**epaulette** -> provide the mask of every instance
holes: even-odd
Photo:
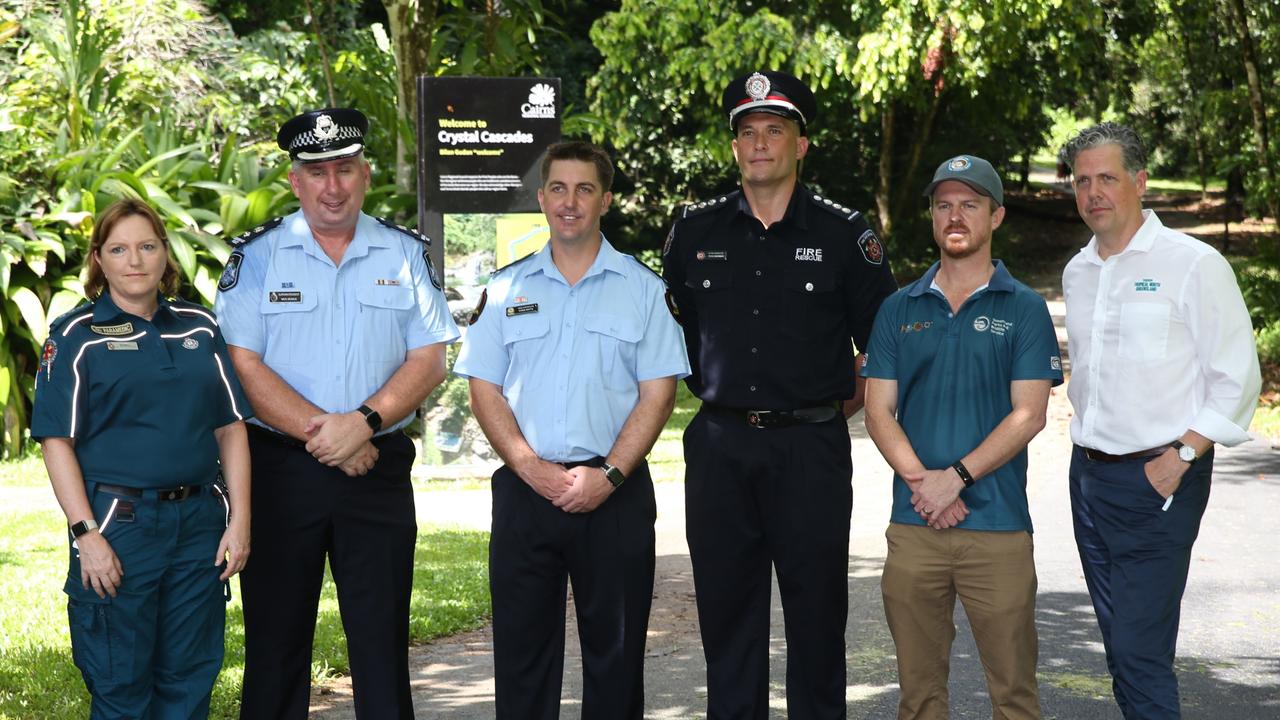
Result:
[[[817,194],[811,194],[813,204],[841,217],[850,222],[855,220],[862,214],[857,211],[844,206],[828,198],[825,198]]]
[[[51,322],[49,328],[49,335],[52,336],[56,330],[60,329],[63,324],[74,315],[81,313],[93,307],[93,302],[87,301],[60,315]]]
[[[738,191],[733,192],[710,200],[694,203],[684,206],[679,217],[681,219],[686,219],[703,213],[715,208],[721,207],[731,199]]]
[[[428,247],[432,245],[431,239],[417,230],[396,223],[389,219],[380,217],[374,217],[378,222],[387,228],[398,231],[415,239],[426,244]]]
[[[242,248],[260,236],[280,225],[283,219],[282,217],[276,217],[264,223],[233,238],[229,241],[229,245],[234,249]]]
[[[491,272],[490,277],[493,278],[505,271],[531,259],[538,253],[534,252],[526,255],[500,268],[498,268]]]

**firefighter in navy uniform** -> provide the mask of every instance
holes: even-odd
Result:
[[[708,669],[708,719],[767,717],[771,565],[776,568],[784,612],[787,642],[787,706],[791,718],[845,718],[845,636],[852,466],[846,417],[862,406],[854,345],[865,348],[879,304],[896,289],[882,245],[862,215],[810,191],[798,182],[798,164],[810,148],[805,127],[815,116],[816,100],[800,79],[768,70],[734,79],[723,94],[733,136],[733,150],[741,172],[741,190],[685,208],[664,246],[664,275],[680,315],[692,368],[687,386],[704,404],[685,432],[687,536],[693,565],[699,618]]]

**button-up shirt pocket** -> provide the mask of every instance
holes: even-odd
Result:
[[[402,362],[405,346],[405,327],[410,318],[410,310],[415,306],[414,288],[405,286],[387,286],[365,285],[358,288],[356,294],[361,314],[359,319],[364,339],[385,345],[389,353],[388,362]]]
[[[585,351],[594,350],[597,354],[602,384],[609,389],[625,391],[633,390],[636,385],[637,346],[643,335],[643,328],[638,318],[622,315],[609,315],[597,314],[584,317],[584,327],[593,346],[585,347]]]
[[[304,289],[268,289],[264,292],[259,308],[265,327],[267,342],[264,357],[271,366],[278,362],[291,365],[295,365],[308,362],[308,358],[313,359],[318,348],[313,344],[320,329],[316,315],[317,299],[314,292]]]
[[[1137,360],[1162,360],[1166,355],[1170,324],[1171,307],[1167,304],[1146,302],[1131,302],[1121,304],[1118,354],[1122,357]]]
[[[502,340],[507,354],[507,369],[503,392],[510,399],[519,397],[524,389],[521,385],[526,382],[537,384],[539,378],[547,377],[546,372],[552,367],[547,363],[569,362],[555,356],[556,349],[553,345],[553,338],[549,337],[549,322],[546,315],[539,314],[510,315],[501,319]]]

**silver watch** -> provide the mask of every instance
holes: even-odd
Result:
[[[1197,458],[1196,450],[1192,447],[1183,443],[1179,440],[1175,440],[1170,445],[1176,450],[1180,460],[1189,464],[1194,462]]]

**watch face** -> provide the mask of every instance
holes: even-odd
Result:
[[[1178,453],[1181,460],[1189,463],[1195,461],[1196,455],[1194,448],[1184,445],[1178,449]]]

